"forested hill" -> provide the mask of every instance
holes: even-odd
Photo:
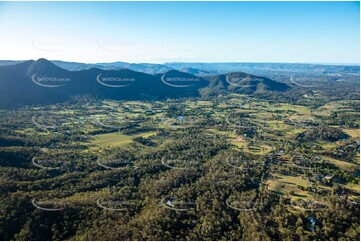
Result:
[[[246,93],[260,91],[283,91],[288,89],[288,86],[269,79],[243,73],[231,73],[228,75],[221,75],[207,76],[206,78],[175,70],[169,70],[163,73],[153,75],[135,71],[128,69],[106,70],[98,68],[93,68],[76,71],[70,71],[59,67],[45,59],[40,59],[36,61],[30,60],[15,64],[0,66],[0,102],[2,107],[11,107],[21,105],[44,104],[48,104],[65,101],[74,96],[81,95],[89,95],[101,99],[128,100],[160,100],[170,98],[197,97],[201,88],[212,88],[214,92],[218,93],[219,89],[219,85],[223,85],[229,92],[244,92]],[[252,88],[246,88],[249,84]]]

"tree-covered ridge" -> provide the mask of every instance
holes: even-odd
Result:
[[[312,129],[308,130],[301,135],[300,134],[300,138],[309,141],[313,141],[318,139],[326,141],[330,141],[332,142],[337,141],[341,139],[345,139],[349,136],[348,135],[344,133],[341,129],[333,127],[325,126],[326,125],[321,125]]]

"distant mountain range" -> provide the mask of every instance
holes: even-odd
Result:
[[[239,71],[250,73],[256,75],[260,73],[276,72],[291,73],[299,73],[322,74],[360,74],[360,65],[336,65],[314,64],[283,63],[192,63],[173,62],[163,64],[172,68],[177,69],[190,68],[199,69],[203,71],[215,71],[220,74]]]
[[[106,70],[110,70],[129,69],[135,71],[151,74],[159,74],[171,70],[177,70],[195,75],[202,76],[213,74],[222,74],[241,71],[255,75],[263,75],[270,78],[276,73],[289,74],[296,73],[313,74],[324,74],[329,75],[338,74],[359,75],[360,71],[359,65],[333,65],[311,64],[283,63],[205,63],[171,62],[162,64],[140,63],[115,62],[109,63],[99,63],[91,64],[75,62],[70,62],[55,60],[51,60],[52,63],[66,70],[73,71],[77,71],[95,68]],[[17,61],[5,60],[0,62],[0,66],[4,65],[17,64],[24,61]]]
[[[40,59],[36,61],[31,60],[22,62],[6,61],[7,65],[0,65],[0,105],[4,107],[37,104],[47,104],[66,101],[71,97],[79,95],[89,95],[101,99],[130,100],[159,100],[171,98],[196,97],[200,95],[200,90],[204,89],[216,93],[220,91],[243,93],[248,93],[274,91],[285,91],[289,89],[287,85],[270,79],[241,72],[236,72],[218,75],[213,75],[209,72],[191,68],[184,68],[180,71],[166,68],[158,64],[159,71],[164,68],[163,72],[155,74],[145,73],[122,67],[123,62],[113,63],[113,67],[103,68],[102,64],[96,67],[87,64],[66,62],[51,62],[45,59]],[[67,69],[59,67],[60,63],[67,65]],[[71,68],[75,70],[66,70]]]

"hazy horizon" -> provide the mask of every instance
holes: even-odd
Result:
[[[308,62],[267,62],[257,61],[253,62],[249,61],[231,61],[233,62],[221,61],[209,62],[205,61],[199,62],[185,61],[179,62],[181,61],[167,62],[130,62],[119,60],[120,61],[104,62],[86,62],[67,60],[53,59],[49,59],[44,57],[40,57],[36,59],[28,59],[18,60],[4,59],[0,60],[1,61],[20,61],[18,62],[33,60],[35,61],[39,59],[46,59],[50,61],[72,62],[74,63],[93,64],[103,64],[121,62],[133,64],[156,64],[165,65],[168,63],[195,63],[216,64],[238,63],[242,63],[267,64],[290,64],[321,65],[341,65],[360,66],[360,63],[329,63],[323,62],[325,63],[320,63],[314,62],[316,63]]]

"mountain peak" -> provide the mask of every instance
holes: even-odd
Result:
[[[57,66],[51,62],[44,58],[39,58],[39,59],[33,62],[27,69],[27,74],[30,75],[39,74],[52,73],[56,73],[65,72],[67,71]]]
[[[34,62],[36,63],[34,64],[39,65],[55,65],[53,63],[48,60],[44,58],[40,58]]]

